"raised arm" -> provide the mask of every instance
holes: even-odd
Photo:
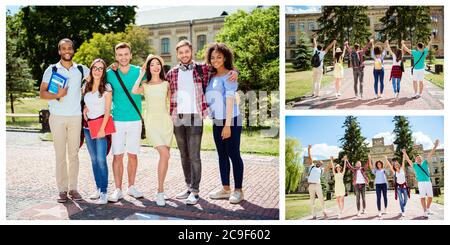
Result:
[[[333,46],[333,53],[334,51],[334,47],[337,41],[335,40],[333,40],[326,48],[324,51],[326,54]]]
[[[344,159],[343,170],[342,172],[345,176],[346,166],[347,156],[345,154]]]
[[[410,54],[413,52],[405,45],[405,41],[403,40],[401,41],[402,49],[403,50],[408,53]]]
[[[351,47],[349,46],[348,41],[345,41],[344,43],[344,47],[348,52],[349,53],[353,52],[352,51]]]
[[[308,145],[308,156],[309,166],[313,164],[312,156],[311,155],[311,151],[312,145]]]
[[[356,170],[355,169],[349,162],[348,159],[345,159],[345,165],[352,171]]]
[[[385,157],[384,155],[385,159],[386,167],[389,167],[393,174],[395,172],[393,167],[391,163],[389,161],[386,155]]]
[[[401,168],[405,171],[405,157],[404,159],[403,157],[402,162]]]
[[[367,163],[369,167],[371,171],[372,169],[373,171],[372,161],[371,160],[371,156],[372,155],[368,154],[368,160],[366,164],[366,167],[364,168],[367,168]]]
[[[427,46],[429,51],[431,48],[431,47],[434,37],[434,35],[432,34],[429,39],[428,45]]]
[[[392,56],[393,53],[389,43],[389,40],[386,40],[385,43],[385,47],[386,51],[388,51]]]
[[[313,39],[313,48],[316,49],[317,49],[317,43],[316,36],[314,36]]]
[[[141,82],[145,74],[145,70],[146,64],[148,62],[145,62],[143,66],[141,68],[139,76],[137,80],[136,80],[132,89],[132,93],[135,94],[141,94],[145,91],[144,90],[143,86],[139,86],[141,85]]]
[[[369,46],[370,48],[373,42],[373,39],[370,39],[367,43],[365,47],[363,48],[362,49],[363,52],[365,53],[369,48]]]
[[[414,166],[413,165],[413,164],[408,155],[407,154],[406,149],[402,149],[403,155],[403,159],[407,161],[410,167]]]
[[[433,154],[434,156],[435,151],[439,144],[439,140],[437,139],[436,138],[434,145],[434,146],[431,152],[428,154],[427,159],[428,162],[431,163],[432,159]]]
[[[334,162],[333,160],[334,160],[332,156],[330,158],[330,162],[332,169],[333,175],[335,175],[336,174]]]

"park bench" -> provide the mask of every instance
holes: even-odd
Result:
[[[324,66],[323,73],[326,74],[328,72],[330,72],[334,70],[334,66],[332,65],[330,66]]]
[[[433,73],[437,74],[441,74],[439,73],[443,72],[443,65],[438,64],[434,65],[436,64],[426,64],[426,70]]]

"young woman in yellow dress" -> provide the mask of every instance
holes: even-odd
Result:
[[[335,184],[334,190],[335,192],[335,196],[338,204],[339,210],[338,219],[340,219],[344,208],[345,187],[344,182],[344,177],[346,169],[346,164],[344,163],[344,167],[342,168],[340,164],[334,165],[333,157],[331,157],[331,161],[333,172]],[[344,156],[344,162],[347,160],[347,156]]]
[[[132,93],[137,94],[144,94],[145,100],[145,108],[146,112],[144,117],[147,139],[148,137],[150,143],[158,152],[160,157],[158,165],[158,191],[156,197],[156,202],[158,206],[165,206],[164,183],[168,168],[168,163],[170,155],[170,147],[173,136],[173,124],[167,108],[167,102],[170,97],[169,83],[165,80],[164,63],[163,59],[159,56],[150,54],[147,59],[141,70],[140,75],[132,89]],[[140,83],[144,76],[146,76],[146,80],[141,85]]]

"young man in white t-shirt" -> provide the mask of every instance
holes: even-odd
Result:
[[[316,194],[321,205],[324,218],[328,217],[325,211],[325,205],[323,195],[321,182],[321,178],[322,174],[328,170],[328,168],[322,168],[323,162],[319,161],[314,164],[312,158],[311,154],[311,150],[312,146],[310,144],[308,147],[308,160],[310,165],[308,167],[308,189],[310,197],[311,213],[313,219],[316,219],[315,206],[315,200]]]
[[[314,56],[317,52],[320,60],[320,65],[317,67],[313,67],[313,97],[315,97],[319,96],[320,87],[323,74],[323,61],[324,57],[329,50],[337,41],[335,40],[328,45],[324,51],[322,45],[318,45],[315,37],[314,36],[313,41],[314,49],[312,55]]]

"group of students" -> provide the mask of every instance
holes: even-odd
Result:
[[[180,63],[174,67],[166,74],[164,70],[164,60],[159,56],[150,54],[141,67],[130,64],[132,58],[131,45],[124,42],[115,45],[115,63],[108,67],[104,60],[100,58],[95,59],[89,68],[71,61],[74,55],[73,42],[65,37],[58,44],[59,62],[48,67],[44,73],[40,89],[40,97],[49,101],[50,116],[49,121],[56,157],[56,180],[59,193],[57,201],[61,203],[67,202],[69,198],[76,200],[83,199],[78,191],[79,149],[85,137],[91,160],[96,189],[90,198],[101,204],[118,201],[123,198],[122,187],[124,153],[128,156],[127,172],[128,176],[128,185],[127,194],[135,198],[143,198],[143,193],[137,190],[135,184],[141,136],[143,132],[159,154],[158,173],[158,190],[155,197],[157,206],[164,206],[168,198],[164,191],[164,183],[167,172],[172,140],[174,134],[179,148],[186,189],[176,195],[176,199],[184,199],[186,204],[193,205],[199,201],[200,184],[202,171],[200,153],[203,130],[203,120],[209,115],[213,122],[213,136],[217,148],[222,188],[209,194],[210,199],[229,199],[229,203],[236,204],[245,199],[242,188],[244,166],[240,153],[240,140],[242,128],[242,120],[235,96],[238,86],[238,73],[234,67],[232,50],[223,43],[212,43],[205,53],[206,63],[199,63],[192,60],[193,52],[191,43],[187,40],[180,41],[176,47],[177,57]],[[51,78],[55,72],[67,79],[67,86],[58,88],[57,94],[48,91]],[[111,147],[113,158],[112,166],[115,188],[112,194],[108,196],[108,169],[107,156]],[[103,118],[96,137],[92,137],[91,130],[86,122]],[[114,120],[115,132],[111,134],[104,132],[110,117]],[[230,187],[230,173],[231,163],[233,167],[234,191]],[[141,95],[145,97],[145,114],[143,118]],[[168,111],[167,102],[171,103]]]
[[[344,44],[344,50],[336,46],[337,41],[333,40],[324,50],[322,45],[317,44],[316,37],[313,38],[313,43],[314,49],[311,61],[313,68],[313,97],[320,97],[320,91],[321,81],[323,74],[323,61],[326,54],[332,49],[333,53],[333,75],[335,79],[335,95],[338,99],[341,95],[341,84],[344,77],[344,60],[345,52],[348,52],[351,66],[353,71],[354,85],[354,98],[363,99],[364,69],[365,65],[364,56],[370,47],[370,55],[374,62],[373,77],[374,75],[374,89],[375,99],[382,98],[384,91],[384,79],[385,75],[384,68],[384,61],[388,51],[392,59],[392,67],[389,79],[392,83],[394,94],[394,98],[398,100],[400,93],[400,85],[403,72],[405,72],[403,59],[403,55],[407,53],[413,56],[413,65],[411,68],[414,92],[413,98],[418,98],[422,96],[423,90],[423,84],[425,73],[425,63],[427,55],[431,47],[433,36],[431,36],[427,47],[422,42],[417,43],[417,49],[413,50],[408,48],[402,39],[400,48],[391,49],[388,39],[383,45],[375,44],[372,38],[363,49],[359,44],[355,43],[352,49],[347,41]]]
[[[423,217],[428,218],[432,213],[430,207],[432,203],[433,193],[432,183],[430,177],[430,168],[429,164],[436,149],[439,144],[439,140],[436,140],[433,148],[424,161],[420,155],[416,155],[414,163],[410,160],[405,149],[402,150],[403,154],[402,165],[396,159],[391,163],[385,155],[385,162],[379,160],[373,165],[371,157],[369,154],[367,163],[363,167],[361,161],[357,161],[354,165],[349,162],[347,155],[342,158],[342,167],[339,163],[335,165],[333,157],[330,158],[330,162],[325,168],[322,161],[313,162],[311,154],[311,145],[308,146],[308,158],[309,162],[308,171],[308,186],[310,198],[311,212],[313,219],[316,219],[315,204],[316,195],[317,196],[322,208],[323,215],[326,219],[325,205],[322,191],[321,178],[323,174],[331,169],[334,177],[334,194],[339,208],[338,219],[341,219],[344,208],[344,198],[346,193],[346,189],[344,177],[347,169],[351,171],[353,176],[352,181],[356,198],[357,215],[358,217],[366,213],[366,188],[369,183],[369,178],[367,174],[369,170],[374,174],[375,178],[374,182],[376,194],[378,216],[381,220],[383,214],[387,214],[388,200],[387,195],[388,185],[386,168],[390,169],[394,182],[395,199],[399,201],[400,210],[399,214],[404,218],[407,201],[410,197],[410,189],[407,182],[405,164],[405,160],[414,170],[418,186],[419,194],[423,211]],[[383,196],[383,210],[381,201]]]

